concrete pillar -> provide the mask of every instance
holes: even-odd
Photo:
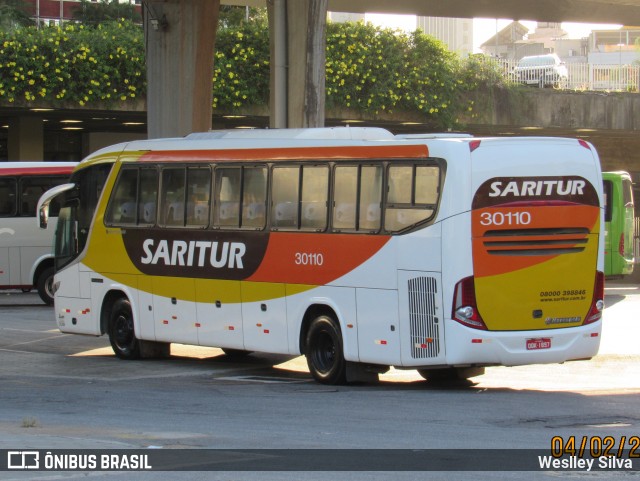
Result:
[[[15,118],[9,120],[8,140],[8,161],[39,161],[48,160],[43,158],[44,152],[44,143],[43,120],[41,117],[33,116],[24,116]]]
[[[211,129],[212,111],[212,87],[214,48],[218,19],[220,0],[150,0],[144,3],[144,22],[147,50],[147,95],[148,137],[153,138],[187,135],[192,132],[205,131]]]
[[[271,115],[270,124],[272,128],[292,127],[324,127],[325,93],[326,36],[327,0],[275,0],[269,3],[269,13],[271,37],[271,90],[270,97]]]

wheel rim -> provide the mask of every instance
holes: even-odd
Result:
[[[329,372],[335,364],[336,360],[336,345],[332,336],[328,333],[323,331],[317,334],[312,357],[315,365],[318,371],[323,374]]]
[[[128,351],[130,348],[134,338],[133,319],[120,313],[114,322],[114,327],[115,333],[114,340],[117,347],[122,351]]]
[[[44,287],[46,295],[51,299],[55,298],[54,297],[53,287],[54,281],[54,277],[53,275],[49,277],[48,277],[45,282]]]

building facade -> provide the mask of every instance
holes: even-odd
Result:
[[[440,17],[417,17],[417,28],[434,37],[446,44],[449,50],[457,53],[462,56],[467,56],[473,53],[473,19]]]

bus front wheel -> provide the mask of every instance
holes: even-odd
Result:
[[[342,336],[337,322],[332,318],[325,315],[321,315],[312,321],[306,337],[306,355],[308,367],[313,377],[319,382],[325,384],[344,384],[346,381],[346,362],[343,355]]]
[[[54,267],[48,267],[41,272],[37,279],[36,284],[37,290],[40,297],[45,304],[49,305],[53,305],[54,301],[53,287],[54,279]]]
[[[140,358],[140,343],[135,335],[133,317],[130,302],[126,299],[118,299],[114,305],[110,315],[108,334],[111,346],[116,356],[121,359],[130,360]]]

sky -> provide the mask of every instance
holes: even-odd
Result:
[[[479,52],[479,46],[509,24],[513,20],[503,19],[495,19],[475,18],[473,26],[474,38],[474,51]],[[409,31],[415,30],[416,24],[415,16],[409,15],[371,14],[367,13],[365,19],[375,24],[394,28],[398,28]],[[585,24],[579,23],[563,22],[562,27],[568,34],[567,38],[580,38],[587,37],[592,30],[597,29],[617,29],[621,27],[620,25],[603,24]],[[526,26],[531,30],[535,30],[536,21],[519,21]]]

